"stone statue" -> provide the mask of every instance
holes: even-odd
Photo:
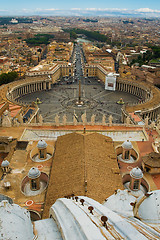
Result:
[[[145,119],[145,126],[148,127],[148,122],[149,120],[148,115]]]
[[[67,117],[65,113],[63,116],[63,125],[65,126],[67,122]]]
[[[86,114],[86,112],[82,114],[81,117],[83,125],[86,125],[87,121]]]
[[[95,119],[96,115],[94,113],[91,117],[91,124],[92,126],[95,125]]]
[[[150,126],[153,130],[155,127],[155,122],[153,120],[150,125]]]
[[[126,125],[129,125],[130,124],[130,120],[129,116],[127,116],[126,121]]]
[[[55,117],[55,122],[56,126],[59,126],[59,119],[60,117],[57,113]]]
[[[106,126],[104,125],[106,125],[106,116],[104,114],[102,117],[102,125]]]
[[[22,123],[23,125],[23,118],[22,113],[20,113],[18,119],[21,125]]]
[[[73,116],[73,125],[77,125],[77,118],[75,114]]]
[[[21,124],[19,123],[17,118],[14,118],[13,121],[13,125],[15,126],[19,126]]]
[[[156,123],[158,127],[159,129],[160,127],[160,115],[158,114]]]
[[[11,119],[10,119],[8,110],[5,110],[3,114],[2,121],[2,127],[11,127],[12,126]]]
[[[112,126],[113,116],[111,114],[108,119],[109,121],[109,126]]]
[[[43,118],[41,114],[39,116],[39,121],[40,125],[43,125]]]

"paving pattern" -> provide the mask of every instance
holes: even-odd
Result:
[[[106,116],[106,121],[108,121],[109,114],[113,116],[113,123],[121,123],[121,109],[122,105],[118,105],[117,102],[122,97],[125,103],[136,103],[138,100],[138,98],[128,93],[117,91],[114,92],[110,91],[104,90],[104,84],[97,82],[97,79],[93,79],[84,81],[91,81],[91,83],[82,83],[82,100],[85,99],[86,103],[79,108],[75,103],[78,98],[78,83],[75,82],[71,84],[67,84],[64,80],[57,85],[53,85],[53,88],[49,91],[43,91],[30,94],[23,96],[19,100],[26,103],[31,103],[37,99],[35,98],[39,98],[42,103],[38,105],[40,109],[40,113],[41,113],[45,122],[54,122],[56,114],[60,115],[60,120],[62,123],[63,115],[66,114],[68,123],[73,121],[73,114],[76,114],[78,122],[81,122],[81,115],[86,112],[87,117],[87,121],[91,122],[91,117],[94,113],[96,116],[94,121],[101,122],[103,114]]]

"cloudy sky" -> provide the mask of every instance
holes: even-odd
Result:
[[[106,0],[82,0],[78,1],[72,0],[63,0],[59,1],[51,0],[25,0],[9,0],[7,1],[1,1],[0,8],[0,15],[22,15],[45,14],[51,14],[51,15],[57,12],[67,13],[67,10],[69,10],[68,15],[71,11],[72,12],[80,13],[84,11],[91,12],[96,12],[109,11],[115,11],[113,12],[119,11],[126,12],[128,11],[148,13],[155,14],[159,15],[160,11],[160,0],[131,0],[133,1],[127,0],[116,0],[112,1]]]

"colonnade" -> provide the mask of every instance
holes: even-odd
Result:
[[[51,89],[51,82],[47,81],[37,81],[35,82],[30,82],[23,84],[17,86],[12,89],[8,93],[8,97],[10,100],[14,100],[26,94],[38,91],[40,91],[48,89],[48,90]]]
[[[135,84],[128,81],[119,80],[116,84],[116,89],[120,91],[127,92],[141,98],[142,99],[141,103],[137,103],[140,104],[141,104],[150,100],[153,96],[152,97],[152,93],[145,85],[144,87],[140,84]],[[147,117],[152,121],[153,121],[157,118],[160,113],[160,104],[156,105],[155,106],[148,109],[144,109],[139,113],[142,118],[144,119]],[[123,108],[122,115],[123,122],[125,117],[126,118],[128,115],[127,111],[125,115],[124,110]]]
[[[156,108],[150,109],[151,110],[147,112],[145,111],[142,112],[142,117],[144,120],[147,116],[151,121],[154,121],[156,118],[157,120],[157,118],[160,113],[160,105],[156,106]]]
[[[142,100],[142,102],[147,101],[151,98],[152,95],[150,91],[148,91],[150,90],[142,87],[144,86],[139,85],[135,85],[132,83],[124,81],[117,81],[116,86],[116,90],[123,91],[123,92],[127,92],[141,98]]]

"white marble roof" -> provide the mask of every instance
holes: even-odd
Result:
[[[33,228],[30,217],[30,213],[25,209],[16,204],[9,204],[8,201],[4,200],[5,201],[0,202],[0,240],[8,240],[6,239],[13,240],[30,240],[34,239]]]
[[[126,216],[133,216],[133,208],[130,204],[130,203],[134,203],[136,201],[136,197],[135,197],[127,190],[120,190],[118,189],[116,193],[112,195],[108,198],[106,200],[102,205],[110,209],[115,212],[122,214]]]
[[[156,190],[149,193],[148,192],[148,197],[146,197],[143,201],[141,200],[142,198],[140,197],[137,202],[141,203],[138,209],[138,214],[142,221],[149,223],[160,223],[160,190]]]

